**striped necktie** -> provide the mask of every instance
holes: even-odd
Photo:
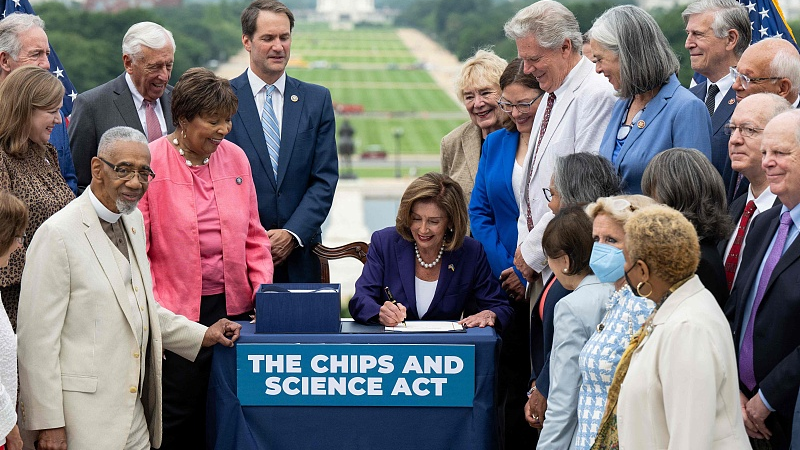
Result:
[[[277,182],[278,163],[280,144],[280,129],[272,102],[272,94],[275,89],[275,85],[268,85],[266,88],[266,97],[261,117],[262,128],[265,138],[274,175]]]
[[[707,108],[709,112],[710,116],[713,116],[715,111],[715,98],[717,94],[720,90],[717,85],[712,83],[708,89],[707,96],[705,102]]]
[[[163,136],[162,131],[155,109],[156,103],[146,100],[144,100],[146,124],[146,129],[148,142],[152,142]]]

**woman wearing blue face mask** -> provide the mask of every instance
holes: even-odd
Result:
[[[586,207],[586,212],[593,221],[592,232],[594,243],[589,265],[600,282],[614,283],[616,290],[605,304],[605,313],[595,332],[583,348],[579,357],[581,376],[578,404],[578,424],[573,443],[575,449],[590,449],[594,441],[604,412],[608,391],[618,363],[631,338],[642,325],[655,306],[651,300],[635,296],[625,280],[623,247],[625,240],[624,225],[634,211],[656,203],[651,198],[640,195],[626,195],[601,198]]]

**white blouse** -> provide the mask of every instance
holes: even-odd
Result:
[[[421,319],[425,315],[430,307],[438,284],[438,280],[432,281],[425,281],[415,276],[416,304],[418,315]]]
[[[0,445],[5,444],[6,437],[12,429],[16,423],[17,419],[15,410],[16,406],[17,384],[17,340],[12,328],[4,307],[0,306]]]

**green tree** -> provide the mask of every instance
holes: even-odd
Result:
[[[176,42],[175,62],[170,83],[175,83],[182,73],[192,67],[209,65],[211,60],[224,61],[241,49],[241,32],[239,16],[249,2],[243,1],[224,1],[216,4],[191,4],[175,8],[133,9],[122,11],[118,13],[90,12],[75,8],[69,8],[60,3],[45,3],[37,5],[36,12],[45,20],[49,39],[77,90],[82,92],[113,79],[123,71],[121,45],[124,34],[131,25],[144,21],[152,21],[160,24],[171,31]]]

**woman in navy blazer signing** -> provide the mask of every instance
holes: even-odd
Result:
[[[679,68],[679,61],[655,20],[643,9],[630,5],[623,5],[609,9],[597,19],[588,33],[597,71],[607,77],[620,98],[613,108],[611,118],[600,145],[599,153],[610,160],[625,183],[624,191],[633,194],[641,194],[641,177],[649,161],[659,152],[674,147],[696,148],[711,160],[711,122],[706,105],[687,89],[681,86],[675,74]]]
[[[413,181],[402,196],[395,227],[386,228],[373,233],[366,263],[361,276],[356,283],[356,292],[349,304],[350,313],[355,320],[362,323],[379,323],[386,326],[394,326],[405,320],[459,320],[466,327],[494,326],[500,328],[509,323],[513,311],[493,274],[485,253],[480,243],[466,236],[468,220],[466,205],[461,187],[449,177],[438,173],[428,173]],[[386,287],[393,294],[396,304],[389,301]]]

